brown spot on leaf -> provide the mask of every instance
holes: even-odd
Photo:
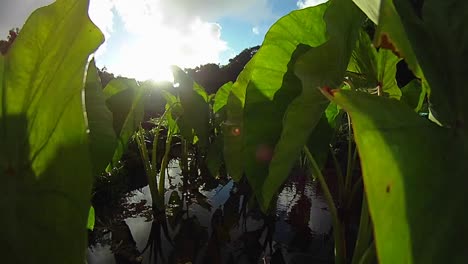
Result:
[[[399,50],[396,47],[391,39],[387,33],[382,33],[379,40],[379,47],[391,50],[394,54],[400,58],[402,57]]]
[[[386,193],[390,193],[391,189],[391,185],[389,184],[387,184],[386,189]]]

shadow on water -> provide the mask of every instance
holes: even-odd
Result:
[[[331,233],[331,220],[326,203],[317,188],[317,184],[299,170],[294,171],[278,196],[275,210],[269,215],[262,214],[253,198],[250,188],[246,182],[235,183],[224,179],[218,180],[212,177],[195,177],[183,178],[177,161],[172,161],[169,170],[165,192],[166,212],[155,216],[151,213],[151,197],[148,186],[129,192],[117,208],[112,211],[96,208],[97,219],[95,229],[89,236],[88,263],[314,263],[333,263],[333,241]]]

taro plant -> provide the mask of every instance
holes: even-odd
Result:
[[[227,127],[225,135],[225,156],[228,170],[236,180],[245,173],[263,210],[267,211],[273,199],[310,137],[316,137],[315,141],[330,142],[320,133],[319,121],[326,113],[331,101],[346,111],[349,116],[361,164],[364,187],[361,226],[365,226],[367,210],[372,220],[375,243],[360,243],[361,234],[370,232],[368,228],[359,233],[354,253],[362,256],[361,260],[369,260],[374,244],[380,263],[438,263],[445,261],[460,263],[466,262],[468,257],[463,251],[461,242],[467,234],[467,215],[462,205],[468,201],[463,192],[467,182],[465,175],[467,153],[466,108],[463,103],[468,97],[463,85],[463,76],[467,74],[463,63],[467,58],[467,34],[464,28],[468,23],[466,17],[467,3],[458,0],[442,1],[428,0],[419,2],[400,0],[365,1],[332,0],[327,3],[306,9],[293,12],[277,21],[268,32],[260,49],[248,64],[232,87],[227,106]],[[336,263],[346,263],[352,260],[340,241],[339,215],[334,208],[332,196],[327,198],[334,217],[334,228]],[[395,84],[395,65],[403,58],[417,79],[401,90]],[[315,177],[322,178],[318,159],[325,152],[319,143],[305,149]],[[377,24],[373,45],[381,49],[372,48],[370,39],[360,30],[366,18]],[[429,103],[430,120],[418,114],[426,97]],[[349,89],[340,89],[344,81]]]
[[[118,79],[103,90],[93,60],[88,65],[88,58],[103,41],[103,35],[87,16],[89,1],[59,0],[52,4],[36,10],[29,18],[6,54],[0,56],[0,144],[2,151],[0,155],[0,178],[5,196],[0,199],[0,209],[9,217],[3,217],[0,246],[8,252],[5,261],[11,263],[34,263],[38,261],[50,263],[83,263],[87,241],[86,227],[92,228],[94,215],[90,200],[93,176],[103,172],[115,151],[114,159],[122,152],[133,120],[137,118],[138,92],[131,107],[120,112],[120,117],[126,122],[120,122],[117,113],[108,111],[106,103],[112,102],[122,91],[127,90],[127,83]],[[48,243],[39,243],[45,238]],[[114,90],[113,85],[122,88]]]
[[[86,226],[90,203],[93,163],[91,158],[89,138],[82,100],[83,82],[89,55],[94,52],[103,40],[102,34],[90,21],[87,14],[88,1],[59,0],[53,4],[39,9],[30,16],[6,55],[0,55],[0,149],[0,176],[3,195],[0,201],[0,208],[5,216],[0,221],[3,227],[1,232],[0,247],[6,252],[4,261],[11,263],[33,263],[38,261],[50,263],[84,263],[86,243]],[[38,243],[46,238],[47,243]]]

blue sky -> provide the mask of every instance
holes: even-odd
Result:
[[[103,32],[106,38],[105,44],[101,46],[95,55],[98,67],[106,66],[109,71],[119,75],[134,77],[141,80],[150,79],[158,80],[170,78],[169,66],[174,64],[184,67],[193,67],[208,63],[226,64],[228,60],[246,48],[261,44],[266,33],[271,25],[281,17],[296,9],[317,4],[325,0],[91,0],[89,13],[92,20]],[[4,39],[9,29],[13,27],[21,27],[29,14],[38,7],[50,4],[53,0],[3,0],[0,4],[0,33]]]

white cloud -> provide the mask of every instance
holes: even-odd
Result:
[[[106,40],[109,40],[113,30],[113,14],[112,10],[113,6],[113,0],[90,0],[89,15],[94,24],[98,26],[104,35]],[[107,41],[101,45],[96,53],[96,57],[98,58],[106,51]]]
[[[315,6],[321,4],[325,2],[327,2],[327,0],[299,0],[297,3],[298,8],[300,8],[300,9],[312,6]]]
[[[222,28],[216,21],[223,17],[230,17],[246,21],[254,25],[258,25],[272,19],[273,14],[268,0],[150,0],[90,0],[90,16],[93,21],[103,32],[107,41],[97,52],[97,62],[117,74],[125,75],[130,77],[134,76],[142,79],[157,75],[173,63],[183,67],[192,67],[207,63],[220,63],[220,54],[230,48],[222,37]],[[0,11],[0,34],[4,34],[4,39],[10,28],[15,27],[21,27],[29,14],[35,9],[46,4],[50,4],[54,0],[22,0],[20,5],[17,0],[2,0]],[[125,29],[116,28],[115,20],[117,14]],[[111,61],[100,62],[100,58],[109,57],[105,52],[113,52]],[[127,36],[112,38],[116,33],[126,31]],[[259,35],[259,27],[253,27],[252,32]],[[114,39],[125,39],[123,43],[116,43]]]
[[[257,27],[253,27],[252,30],[253,34],[258,35],[259,35],[260,31],[259,33],[259,28]]]
[[[114,63],[105,66],[113,73],[134,77],[141,79],[154,78],[158,79],[168,75],[167,71],[170,65],[177,65],[181,67],[192,67],[208,63],[220,63],[220,53],[228,49],[227,43],[221,39],[221,26],[216,23],[210,22],[199,16],[189,15],[184,16],[178,13],[174,13],[160,2],[153,0],[136,0],[132,1],[122,0],[113,0],[115,11],[121,18],[125,28],[129,35],[128,40],[123,44],[118,52],[118,57],[114,57]]]

